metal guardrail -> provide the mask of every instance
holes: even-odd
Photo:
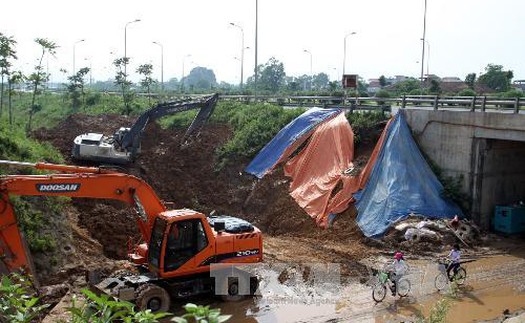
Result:
[[[362,97],[318,96],[281,96],[259,95],[257,97],[246,95],[221,95],[222,100],[245,102],[245,103],[256,102],[266,102],[291,107],[336,107],[357,110],[391,109],[392,104],[402,108],[419,107],[430,108],[434,110],[451,110],[459,108],[463,110],[484,112],[490,110],[518,113],[525,105],[525,99],[520,99],[519,97],[506,99],[488,96],[432,96],[428,95],[414,96],[405,96],[394,98]]]

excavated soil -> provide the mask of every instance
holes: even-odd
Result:
[[[302,260],[346,263],[357,260],[373,252],[373,248],[365,244],[367,240],[355,225],[355,210],[351,209],[339,216],[332,229],[320,229],[314,222],[295,202],[288,194],[289,181],[279,169],[259,181],[243,171],[249,160],[239,160],[218,171],[214,152],[230,138],[232,130],[225,124],[207,124],[188,146],[180,147],[180,139],[186,129],[163,129],[155,122],[148,125],[142,136],[142,151],[134,165],[127,167],[126,171],[147,181],[164,201],[173,203],[172,208],[188,207],[206,213],[216,210],[220,214],[234,215],[250,221],[260,228],[266,236],[273,236],[265,242],[265,253],[277,261],[287,261],[300,254]],[[88,199],[73,199],[73,207],[77,212],[79,227],[86,230],[90,236],[101,244],[105,256],[114,259],[124,259],[129,239],[139,239],[139,234],[133,218],[134,211],[119,202]],[[83,132],[98,132],[110,135],[121,126],[130,126],[134,119],[118,115],[89,115],[77,114],[69,117],[53,129],[39,129],[33,133],[33,137],[50,143],[59,149],[64,156],[67,164],[80,164],[71,159],[72,142],[75,137]],[[357,148],[357,155],[362,160],[366,160],[382,130],[382,126],[369,130],[364,144]],[[347,273],[356,272],[353,268],[348,267]]]

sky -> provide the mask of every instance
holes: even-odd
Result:
[[[131,59],[127,70],[131,80],[137,81],[141,78],[135,71],[140,64],[153,64],[153,78],[161,79],[161,60],[163,52],[164,82],[174,77],[179,79],[197,65],[214,70],[218,82],[239,83],[241,78],[242,34],[244,42],[244,82],[253,73],[255,62],[255,29],[256,1],[258,5],[257,64],[264,64],[272,57],[283,63],[287,77],[324,72],[333,80],[340,80],[344,69],[347,74],[357,74],[366,80],[384,75],[389,78],[398,75],[418,77],[421,73],[423,25],[425,0],[194,0],[181,1],[93,0],[89,1],[41,0],[5,0],[1,7],[0,32],[15,39],[18,58],[14,68],[30,73],[41,54],[41,48],[33,40],[37,38],[45,38],[59,45],[55,56],[44,61],[53,81],[64,82],[66,77],[60,70],[73,71],[73,59],[77,71],[83,67],[91,67],[93,80],[107,80],[115,75],[113,60],[124,56],[125,39],[127,56]],[[514,80],[525,79],[525,43],[523,39],[525,11],[525,0],[427,0],[424,71],[441,77],[456,76],[462,79],[469,73],[481,74],[489,63],[500,65],[514,72]],[[346,59],[344,53],[345,36],[353,32],[346,40]],[[137,19],[141,22],[129,23]]]

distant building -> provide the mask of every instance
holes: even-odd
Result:
[[[409,77],[402,75],[397,75],[393,78],[387,78],[387,85],[393,85],[400,82],[406,81]]]
[[[369,79],[368,82],[368,87],[367,91],[370,93],[375,93],[381,89],[382,88],[380,83],[379,79]]]
[[[442,82],[455,83],[463,82],[463,80],[462,80],[458,77],[443,77],[441,80]]]
[[[523,91],[525,91],[525,80],[515,80],[512,85],[513,88]]]

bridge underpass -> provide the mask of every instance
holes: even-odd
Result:
[[[444,175],[456,178],[462,177],[462,189],[468,196],[468,204],[469,212],[473,220],[486,230],[490,229],[491,221],[496,205],[507,205],[525,200],[525,121],[525,115],[519,114],[510,114],[449,111],[405,110],[408,122],[418,143],[427,156],[442,169]]]

